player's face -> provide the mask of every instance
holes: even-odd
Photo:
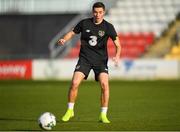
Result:
[[[98,23],[102,21],[104,17],[105,12],[103,8],[99,7],[101,8],[94,8],[93,11],[93,16],[96,23]]]

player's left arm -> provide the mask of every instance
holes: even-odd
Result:
[[[108,32],[111,39],[112,39],[116,49],[115,56],[114,55],[113,60],[115,64],[115,66],[118,66],[119,61],[120,61],[121,47],[119,38],[117,33],[113,25],[111,24],[109,24],[108,28]]]
[[[121,46],[120,41],[118,35],[114,41],[113,41],[115,45],[116,49],[115,56],[114,55],[113,60],[115,64],[115,66],[119,66],[118,65],[120,58],[121,50]]]

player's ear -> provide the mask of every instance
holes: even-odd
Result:
[[[104,14],[105,16],[106,12],[104,9]]]

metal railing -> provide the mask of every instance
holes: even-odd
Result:
[[[88,16],[87,14],[81,14],[77,16],[64,27],[55,37],[53,37],[49,44],[50,56],[52,58],[60,57],[60,58],[64,57],[71,48],[76,44],[79,39],[79,36],[75,35],[77,36],[75,36],[64,45],[63,46],[59,46],[57,43],[57,41],[61,38],[68,32],[82,19]]]

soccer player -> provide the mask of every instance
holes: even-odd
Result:
[[[118,62],[120,58],[120,53],[121,49],[119,39],[115,30],[112,24],[111,24],[105,20],[104,21],[105,10],[105,6],[104,4],[100,2],[95,2],[92,8],[92,12],[93,16],[94,17],[81,20],[74,28],[73,30],[69,32],[62,38],[58,40],[58,44],[63,45],[76,34],[82,33],[81,34],[81,46],[79,55],[79,59],[75,68],[68,96],[68,108],[65,114],[62,118],[63,122],[69,121],[70,118],[74,116],[74,112],[73,110],[77,95],[78,91],[78,88],[83,79],[87,79],[89,73],[91,69],[94,71],[95,75],[95,80],[100,82],[101,89],[101,111],[99,119],[102,123],[110,123],[109,119],[107,118],[107,114],[109,99],[109,87],[108,68],[107,64],[108,60],[107,45],[107,41],[109,37],[113,40],[114,43],[116,48],[115,57],[113,57],[113,62],[114,60],[116,67],[118,64]]]

